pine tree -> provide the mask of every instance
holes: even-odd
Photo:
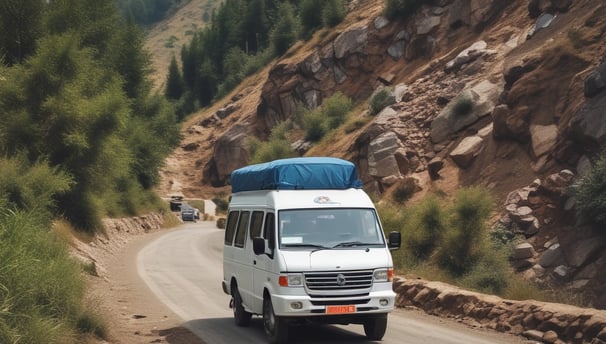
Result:
[[[278,11],[278,20],[271,34],[271,42],[275,52],[278,56],[284,54],[297,40],[299,32],[299,23],[295,17],[293,8],[291,4],[287,2],[281,4]]]
[[[0,62],[4,62],[9,65],[22,62],[23,60],[34,52],[36,45],[36,40],[39,39],[42,33],[42,27],[41,23],[44,9],[44,5],[43,1],[37,0],[2,0],[0,3]]]
[[[176,100],[180,99],[183,93],[184,89],[183,80],[175,57],[173,54],[169,67],[167,79],[166,84],[165,94],[168,99]]]
[[[301,4],[300,10],[300,14],[302,29],[304,36],[309,37],[313,32],[313,31],[322,26],[322,9],[324,4],[325,4],[324,0],[303,0]]]
[[[323,23],[325,27],[333,27],[339,24],[344,18],[346,14],[345,8],[342,0],[328,0],[325,5],[322,11],[322,17]]]

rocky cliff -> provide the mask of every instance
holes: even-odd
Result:
[[[434,188],[449,192],[461,186],[480,185],[490,189],[500,202],[498,225],[525,235],[527,241],[517,247],[513,259],[514,267],[530,279],[547,280],[590,293],[593,306],[606,308],[606,298],[601,291],[605,278],[598,273],[605,268],[604,240],[590,227],[577,224],[574,218],[574,201],[567,188],[586,173],[606,139],[606,60],[606,4],[593,0],[436,0],[405,20],[388,20],[381,15],[383,0],[350,1],[351,10],[345,21],[334,31],[320,33],[308,42],[299,44],[263,72],[247,80],[227,99],[191,118],[185,126],[183,145],[167,160],[161,193],[180,191],[190,197],[211,197],[218,192],[228,192],[228,178],[232,170],[248,163],[248,137],[266,138],[274,125],[293,116],[297,102],[313,109],[338,90],[363,105],[380,89],[388,90],[396,101],[371,118],[364,105],[351,116],[367,119],[360,128],[331,137],[325,144],[296,143],[301,154],[339,156],[357,163],[366,191],[381,197],[402,183],[415,184],[419,196]]]

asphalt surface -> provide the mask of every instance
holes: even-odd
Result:
[[[232,312],[228,306],[230,297],[221,290],[223,230],[216,228],[214,222],[185,223],[181,229],[169,232],[151,242],[140,251],[137,257],[137,270],[141,277],[161,302],[165,304],[183,320],[185,326],[209,344],[236,343],[265,343],[261,317],[253,317],[250,327],[237,327],[234,323]],[[522,338],[483,329],[472,328],[448,319],[443,319],[414,310],[399,310],[390,313],[387,332],[381,343],[450,343],[454,344],[509,343],[529,343]],[[289,343],[368,343],[361,325],[335,326],[295,326],[290,329]]]

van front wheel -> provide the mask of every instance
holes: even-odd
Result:
[[[284,318],[276,316],[274,312],[273,307],[270,296],[268,295],[264,298],[263,305],[263,318],[264,330],[266,334],[269,344],[273,344],[286,343],[288,336],[288,324]]]
[[[237,326],[248,326],[250,323],[252,314],[246,311],[242,303],[242,299],[237,287],[236,287],[232,293],[233,297],[233,310],[235,322]]]
[[[387,323],[387,314],[377,316],[366,320],[363,325],[365,334],[368,339],[377,341],[382,339],[386,331]]]

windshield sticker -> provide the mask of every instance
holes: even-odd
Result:
[[[303,237],[299,236],[293,236],[291,237],[282,237],[282,244],[299,244],[303,242]]]

